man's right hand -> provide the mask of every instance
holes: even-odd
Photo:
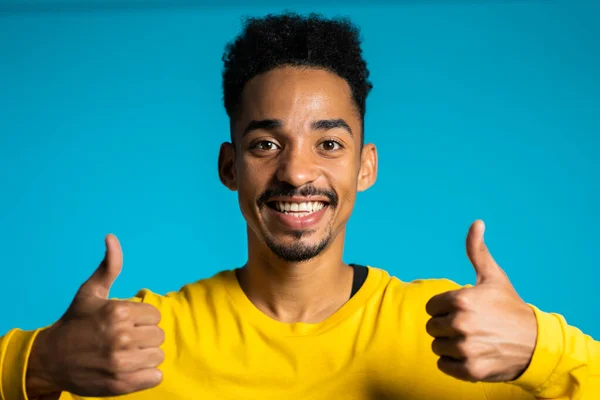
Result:
[[[158,386],[162,379],[162,372],[157,368],[164,360],[163,350],[158,347],[164,342],[164,332],[158,325],[161,316],[156,308],[148,304],[108,299],[110,288],[122,269],[122,253],[118,238],[109,234],[106,238],[106,251],[105,258],[94,273],[80,288],[67,311],[55,324],[39,333],[34,343],[28,364],[26,386],[29,397],[33,398],[63,391],[82,396],[101,397],[126,394]]]

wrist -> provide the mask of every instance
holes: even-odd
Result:
[[[27,363],[27,367],[25,379],[25,388],[28,397],[33,399],[61,392],[60,387],[54,382],[51,371],[49,367],[53,360],[49,357],[50,343],[49,338],[51,334],[52,327],[40,331],[34,340],[29,358]]]
[[[528,305],[524,303],[524,308],[523,312],[522,325],[523,329],[521,334],[522,352],[522,357],[523,357],[516,374],[512,380],[516,380],[520,378],[530,366],[536,346],[538,334],[537,318],[533,309]]]
[[[530,362],[526,370],[515,380],[512,383],[533,394],[539,395],[538,390],[548,381],[557,368],[564,355],[564,346],[565,340],[564,331],[560,321],[554,314],[545,313],[530,305],[536,316],[537,324],[537,333],[535,349]]]

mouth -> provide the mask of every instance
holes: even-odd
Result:
[[[268,207],[278,212],[299,218],[307,216],[322,210],[330,204],[325,201],[292,201],[274,200],[266,203]]]
[[[306,199],[294,198],[276,198],[267,202],[266,205],[270,212],[285,228],[294,230],[301,229],[313,229],[321,219],[330,205],[329,201],[324,198],[310,198]]]

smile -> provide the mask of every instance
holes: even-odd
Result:
[[[276,221],[287,229],[295,230],[314,229],[329,208],[329,202],[322,198],[315,199],[307,198],[293,198],[277,198],[273,199],[266,204],[270,214]]]
[[[268,202],[268,206],[282,213],[283,213],[298,217],[303,217],[319,211],[324,208],[327,204],[321,201],[301,202],[274,201],[269,203]]]

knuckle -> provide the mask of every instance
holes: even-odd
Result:
[[[427,301],[427,302],[425,306],[425,309],[428,315],[433,315],[434,311],[435,297],[434,297]]]
[[[471,380],[476,381],[481,381],[485,380],[488,374],[487,369],[484,363],[483,363],[478,360],[473,360],[466,363],[466,369]]]
[[[131,337],[127,332],[121,332],[123,331],[115,333],[115,334],[112,340],[112,348],[118,349],[126,347],[132,342],[132,338]]]
[[[486,354],[488,349],[485,343],[478,342],[474,342],[470,344],[469,348],[470,356],[473,358],[477,357],[481,357],[482,355]]]
[[[432,343],[431,348],[434,354],[439,355],[437,356],[442,356],[441,347],[440,343],[438,339],[435,339]]]
[[[468,291],[464,290],[458,292],[455,296],[454,301],[456,307],[460,309],[466,310],[470,308],[472,304],[472,300],[471,296]]]
[[[426,330],[429,335],[434,336],[436,326],[436,322],[434,318],[431,318],[427,321],[426,326]]]
[[[165,356],[164,352],[163,350],[159,348],[154,348],[152,352],[147,355],[146,363],[146,367],[151,368],[155,368],[162,364],[164,362]]]
[[[152,306],[151,305],[152,312],[157,322],[156,321],[157,325],[161,320],[162,317],[160,312],[156,307]]]
[[[151,317],[155,322],[156,320],[156,325],[160,321],[161,315],[159,310],[154,306],[150,304],[144,303],[137,303],[139,304],[135,304],[138,308],[139,312],[147,317]]]
[[[112,301],[107,304],[106,309],[106,316],[109,323],[115,324],[123,321],[129,318],[130,312],[128,305],[124,302]]]
[[[132,390],[131,386],[128,382],[121,380],[117,378],[117,379],[110,380],[107,384],[107,387],[110,392],[114,394],[124,394],[132,392]]]
[[[155,356],[156,366],[157,366],[164,362],[165,358],[165,354],[163,350],[161,348],[157,348],[156,354]]]
[[[458,313],[451,319],[451,325],[454,330],[462,335],[467,336],[472,332],[473,328],[471,321],[471,318],[462,313]]]
[[[108,369],[115,376],[126,367],[127,362],[125,358],[120,354],[115,352],[113,352],[109,354],[107,359]]]
[[[165,344],[164,343],[166,339],[166,336],[165,331],[161,328],[159,326],[157,334],[158,338],[159,345]]]
[[[100,318],[96,317],[95,319],[94,317],[94,327],[96,331],[102,334],[105,334],[110,331],[110,325],[104,317]]]
[[[463,358],[468,359],[472,356],[472,349],[468,342],[465,340],[461,340],[456,343],[455,348],[458,355]]]

